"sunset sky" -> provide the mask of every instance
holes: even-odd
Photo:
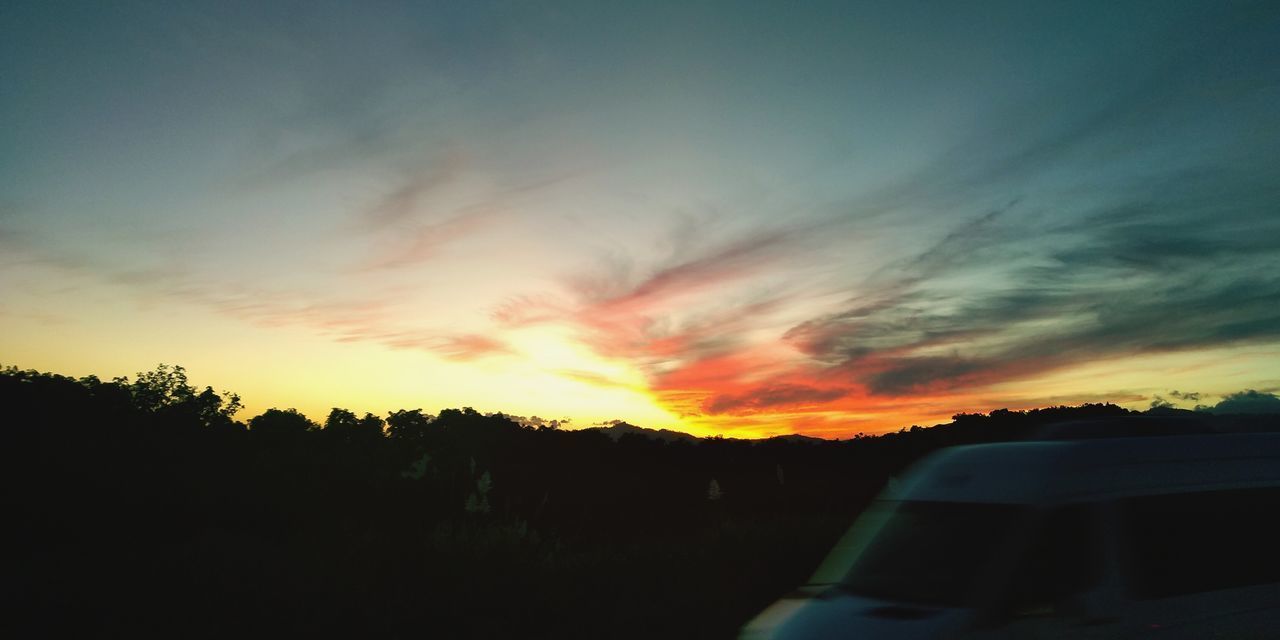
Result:
[[[1245,389],[1280,391],[1280,4],[1274,2],[674,3],[160,2],[4,2],[0,20],[0,363],[73,375],[129,376],[162,362],[185,365],[193,383],[239,392],[249,417],[269,407],[295,407],[319,420],[335,405],[362,412],[464,406],[588,425],[618,419],[649,427],[748,437],[796,432],[835,438],[944,421],[956,412],[1107,401],[1144,409],[1158,396],[1185,408]]]

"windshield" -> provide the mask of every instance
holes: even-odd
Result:
[[[1005,504],[907,501],[875,503],[864,517],[884,522],[859,552],[840,583],[841,587],[855,594],[882,599],[940,606],[961,606],[1015,524],[1027,510],[1026,506]]]

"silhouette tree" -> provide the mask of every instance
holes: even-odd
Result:
[[[355,426],[357,432],[380,437],[385,435],[386,423],[383,419],[371,413],[366,412],[364,416],[358,420]]]
[[[249,422],[250,431],[254,434],[291,436],[298,435],[319,429],[320,427],[294,408],[280,409],[272,408],[267,410],[262,414],[253,418]]]
[[[165,407],[187,402],[195,396],[195,390],[189,385],[184,366],[169,366],[161,362],[154,371],[138,372],[136,380],[130,383],[127,377],[116,378],[114,382],[126,386],[132,395],[135,406],[142,411],[155,412]]]
[[[242,408],[240,396],[229,392],[218,394],[210,386],[199,392],[189,383],[185,368],[179,365],[171,366],[161,363],[152,371],[139,373],[131,383],[127,376],[113,379],[113,384],[128,391],[135,410],[154,415],[163,414],[167,420],[209,427],[232,427],[234,415]],[[103,385],[95,375],[80,379],[81,384],[87,388],[101,390]]]
[[[423,414],[420,408],[411,410],[401,410],[390,412],[386,421],[388,436],[395,440],[407,442],[421,442],[425,437],[432,421],[431,417]]]
[[[349,431],[353,431],[357,428],[358,420],[354,413],[348,410],[337,408],[333,408],[329,414],[323,426],[324,430]]]

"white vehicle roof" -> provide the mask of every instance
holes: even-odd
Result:
[[[1280,433],[1249,434],[1164,436],[1068,441],[1018,442],[963,446],[944,450],[924,459],[885,493],[888,499],[1009,503],[1041,503],[1217,488],[1280,485]]]

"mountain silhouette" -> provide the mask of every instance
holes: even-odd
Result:
[[[637,426],[623,421],[617,421],[607,426],[589,427],[584,431],[591,431],[605,434],[615,441],[627,435],[633,435],[668,442],[682,441],[691,442],[701,439],[696,436],[683,432],[666,429],[655,429]]]

